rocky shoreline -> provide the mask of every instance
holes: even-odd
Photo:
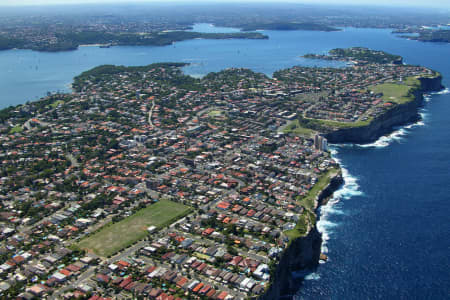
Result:
[[[284,251],[279,261],[274,273],[274,281],[266,292],[260,299],[268,300],[271,299],[292,298],[291,294],[297,290],[299,281],[292,277],[292,272],[304,269],[311,269],[317,267],[321,252],[322,237],[315,224],[305,236],[293,240],[289,246]],[[316,214],[318,208],[327,201],[340,186],[344,183],[341,172],[338,172],[335,176],[331,178],[330,182],[324,190],[323,189],[316,199],[315,204]]]
[[[443,89],[441,82],[443,77],[440,74],[435,77],[425,78],[419,78],[421,84],[419,88],[414,91],[414,100],[397,106],[376,118],[369,124],[365,126],[354,128],[347,128],[336,130],[323,135],[332,143],[367,143],[375,141],[380,137],[392,131],[394,126],[402,125],[419,120],[418,108],[423,104],[423,94],[427,92],[433,92]],[[292,275],[292,272],[304,269],[309,269],[317,267],[321,252],[322,237],[315,224],[305,236],[295,239],[291,243],[284,251],[280,259],[273,275],[273,281],[271,285],[267,290],[259,299],[265,300],[274,299],[291,299],[293,294],[298,288],[299,280],[295,280]],[[315,203],[316,214],[319,207],[325,204],[333,194],[344,182],[340,172],[333,177],[328,185],[317,197]]]

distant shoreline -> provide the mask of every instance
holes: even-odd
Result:
[[[77,46],[80,47],[98,47],[103,46],[107,46],[110,44],[84,44],[82,45]]]

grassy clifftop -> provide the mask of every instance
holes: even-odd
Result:
[[[386,82],[381,84],[369,86],[367,89],[376,94],[381,94],[381,98],[383,101],[379,105],[384,105],[388,103],[394,104],[391,107],[408,103],[415,100],[415,93],[422,88],[421,84],[420,77],[408,77],[399,82]],[[292,127],[297,128],[302,128],[303,130],[315,130],[321,132],[328,132],[335,129],[355,128],[367,126],[374,120],[374,117],[368,117],[366,121],[346,122],[342,122],[319,119],[313,119],[300,117],[298,123],[286,128],[287,129]],[[426,77],[425,78],[431,79],[439,77],[440,73],[436,73]],[[296,131],[290,130],[294,133]]]
[[[382,98],[385,102],[391,102],[401,104],[411,101],[415,99],[413,92],[419,88],[420,88],[420,81],[415,77],[408,77],[400,83],[385,83],[377,85],[370,86],[368,89],[373,92],[377,94],[379,93],[383,95]]]

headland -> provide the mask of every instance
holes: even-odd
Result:
[[[85,294],[106,295],[112,290],[116,293],[182,297],[202,296],[220,299],[246,297],[272,299],[290,294],[295,286],[291,276],[292,271],[316,266],[320,257],[321,236],[316,227],[317,209],[343,183],[339,165],[331,157],[325,137],[333,142],[367,142],[391,130],[393,126],[414,120],[424,92],[441,89],[441,74],[424,67],[398,64],[386,54],[378,51],[343,49],[346,59],[356,62],[346,69],[294,67],[276,72],[273,79],[246,69],[229,69],[197,78],[184,75],[180,69],[184,63],[161,63],[141,67],[101,66],[88,71],[75,78],[72,94],[54,94],[35,102],[2,110],[0,114],[2,151],[2,162],[8,167],[1,171],[2,198],[10,213],[4,214],[4,242],[16,243],[17,248],[7,248],[2,262],[15,263],[6,273],[12,276],[24,269],[48,278],[44,283],[26,282],[26,293],[56,297],[68,296],[74,289]],[[18,296],[22,282],[14,282],[13,288],[6,291],[10,297]],[[15,233],[24,238],[24,245],[18,244]]]

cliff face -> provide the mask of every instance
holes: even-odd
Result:
[[[406,123],[415,121],[419,119],[418,110],[419,106],[423,104],[423,92],[438,91],[444,87],[441,84],[442,77],[440,75],[433,78],[420,78],[421,87],[414,92],[415,100],[394,107],[372,121],[369,125],[361,127],[341,129],[324,134],[330,143],[365,143],[374,141],[383,135],[391,131],[394,126],[401,125]],[[309,231],[307,235],[293,240],[289,246],[284,251],[278,263],[272,279],[272,283],[268,290],[259,298],[264,300],[275,299],[290,299],[299,286],[299,281],[294,279],[292,272],[304,269],[317,267],[321,250],[322,238],[315,225]],[[315,205],[316,209],[327,201],[343,182],[341,174],[338,174],[331,179],[330,183],[319,195],[316,200]]]
[[[324,136],[330,143],[367,143],[372,142],[379,138],[379,137],[392,131],[393,127],[416,121],[419,119],[418,108],[422,105],[424,92],[437,91],[441,90],[443,87],[441,84],[442,77],[440,75],[433,78],[420,78],[420,88],[414,91],[415,100],[402,104],[396,106],[374,119],[369,125],[353,128],[346,128],[340,129],[326,133]]]
[[[289,246],[284,251],[279,261],[272,279],[272,284],[265,294],[260,297],[260,299],[268,300],[271,299],[288,299],[292,298],[292,294],[299,289],[299,281],[292,276],[292,272],[304,269],[311,269],[318,265],[321,248],[322,238],[315,225],[309,231],[307,235],[293,240]],[[316,200],[316,208],[329,198],[340,186],[344,182],[340,173],[331,179],[330,183],[319,195]]]
[[[315,207],[316,211],[321,205],[326,204],[326,203],[331,196],[332,196],[334,192],[338,190],[340,186],[344,184],[344,182],[341,171],[339,173],[334,176],[330,181],[330,182],[326,188],[322,190],[316,200]]]
[[[443,76],[439,75],[433,78],[419,78],[419,79],[421,83],[421,87],[423,92],[434,91],[438,91],[444,88],[444,86],[442,86],[442,77]]]
[[[321,250],[322,238],[315,225],[306,236],[294,240],[284,251],[279,261],[274,274],[273,281],[270,287],[264,295],[260,299],[264,300],[281,299],[283,298],[290,299],[292,294],[299,288],[299,281],[292,276],[292,272],[304,269],[313,268],[317,266]]]

